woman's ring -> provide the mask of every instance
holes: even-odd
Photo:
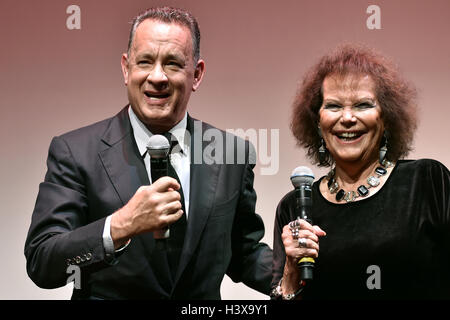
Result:
[[[299,247],[304,248],[308,247],[307,246],[307,239],[303,238],[299,238],[298,241]]]
[[[292,221],[289,223],[289,227],[291,230],[299,228],[298,227],[297,221]]]

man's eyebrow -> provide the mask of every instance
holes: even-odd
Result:
[[[184,61],[185,60],[183,55],[182,55],[175,53],[172,52],[167,55],[167,59],[171,60],[171,59],[180,61]]]
[[[136,58],[142,58],[140,59],[145,58],[151,58],[153,57],[150,53],[146,52],[142,53],[140,53],[136,55]]]
[[[170,53],[166,55],[165,60],[175,60],[180,62],[184,62],[185,61],[184,56],[176,53]],[[153,59],[154,57],[151,53],[147,52],[143,52],[136,55],[136,59]]]

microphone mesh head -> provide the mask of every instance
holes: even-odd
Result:
[[[299,187],[302,185],[306,185],[310,186],[313,184],[314,180],[314,175],[312,171],[309,167],[304,166],[300,166],[296,168],[295,168],[292,173],[290,178],[292,183],[295,188]]]
[[[167,156],[170,149],[170,145],[168,139],[163,135],[156,134],[151,136],[147,145],[147,150],[151,158],[158,158],[165,157]]]

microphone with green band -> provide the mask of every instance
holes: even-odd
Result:
[[[290,178],[292,183],[295,188],[296,204],[296,211],[297,217],[306,221],[312,225],[311,215],[312,201],[312,192],[311,187],[314,181],[314,174],[310,168],[303,166],[299,166],[293,170]],[[303,257],[298,262],[298,266],[300,270],[300,278],[305,281],[313,279],[313,272],[315,260],[310,257]]]

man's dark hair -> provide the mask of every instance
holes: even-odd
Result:
[[[192,39],[194,63],[198,61],[200,57],[200,32],[198,24],[196,20],[192,14],[185,10],[176,8],[168,7],[157,7],[148,9],[139,14],[133,19],[128,44],[128,54],[129,54],[137,27],[145,20],[151,19],[166,23],[175,23],[188,28],[190,31]]]

